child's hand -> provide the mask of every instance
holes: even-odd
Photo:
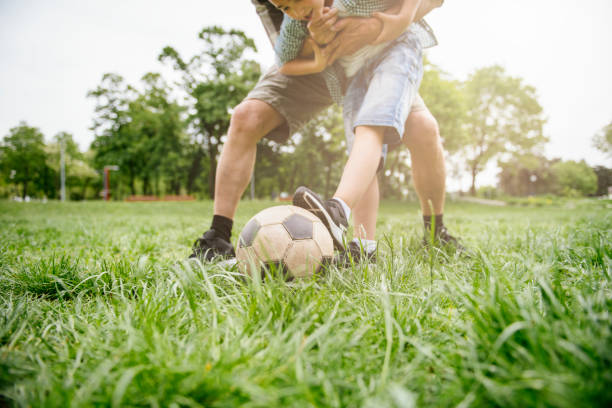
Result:
[[[321,72],[327,67],[329,58],[327,54],[323,50],[316,42],[311,39],[306,40],[311,41],[311,45],[314,53],[314,64],[316,68],[316,72]]]
[[[410,21],[406,21],[406,19],[399,15],[380,12],[376,12],[371,15],[382,22],[382,31],[373,43],[374,44],[378,44],[395,40],[397,38],[404,32],[410,23]]]
[[[324,7],[322,10],[321,14],[314,14],[312,19],[307,26],[312,39],[318,44],[322,45],[327,44],[333,40],[337,33],[333,28],[337,20],[338,10],[334,8]]]

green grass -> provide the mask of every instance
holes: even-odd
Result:
[[[414,204],[384,203],[379,220],[380,253],[377,267],[358,266],[343,270],[332,268],[320,277],[287,283],[277,279],[244,279],[217,266],[183,262],[193,241],[210,221],[211,203],[0,203],[0,406],[257,406],[363,406],[367,407],[448,406],[610,406],[612,402],[612,214],[609,201],[584,201],[555,206],[531,208],[511,207],[499,208],[449,203],[445,223],[473,252],[469,259],[445,250],[429,254],[420,249],[422,233],[418,208]],[[268,202],[243,202],[236,223],[236,233],[255,212],[272,204]]]

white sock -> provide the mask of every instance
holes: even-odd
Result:
[[[331,199],[335,200],[340,203],[343,209],[346,216],[347,222],[350,218],[351,210],[348,206],[342,199],[337,197],[334,197]]]
[[[353,241],[354,242],[362,248],[363,248],[365,252],[369,254],[370,253],[375,252],[377,248],[377,241],[375,240],[370,240],[359,238],[354,238]]]

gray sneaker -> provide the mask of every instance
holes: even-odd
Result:
[[[339,267],[349,267],[355,264],[368,264],[375,265],[377,261],[377,251],[367,252],[365,248],[362,248],[356,241],[351,241],[348,246],[347,250],[343,252],[338,252],[334,259],[334,264]]]
[[[306,187],[302,186],[295,191],[293,198],[293,205],[306,209],[318,217],[323,223],[331,234],[335,248],[341,251],[345,251],[344,244],[344,239],[348,226],[347,218],[341,204],[337,201],[333,199],[328,200],[324,202],[316,193]]]

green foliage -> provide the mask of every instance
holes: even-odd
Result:
[[[174,48],[168,46],[164,48],[158,58],[161,61],[169,61],[182,78],[181,86],[189,98],[188,108],[191,113],[188,118],[188,124],[193,133],[188,152],[190,162],[187,183],[187,192],[195,190],[197,179],[202,171],[206,169],[207,181],[205,185],[208,189],[211,198],[214,194],[214,188],[217,158],[222,136],[227,135],[230,119],[230,112],[246,95],[255,84],[261,73],[259,66],[256,62],[247,58],[248,53],[257,51],[254,42],[240,30],[226,30],[217,26],[205,27],[198,36],[204,43],[203,49],[186,62]]]
[[[87,155],[80,151],[72,135],[66,132],[60,132],[55,136],[53,141],[46,145],[45,149],[47,153],[47,166],[53,170],[55,175],[55,188],[58,192],[60,188],[60,163],[61,145],[64,144],[65,148],[65,160],[66,182],[67,195],[71,199],[75,199],[96,198],[96,190],[89,192],[90,188],[97,182],[100,176],[91,165]]]
[[[425,59],[425,70],[422,82],[419,91],[429,109],[438,122],[445,150],[452,154],[458,152],[465,144],[468,136],[464,127],[466,119],[466,106],[465,97],[462,92],[461,85],[458,81],[447,79],[447,75],[438,67]]]
[[[602,152],[612,159],[612,122],[611,122],[606,126],[597,134],[593,138],[592,142],[594,147]]]
[[[542,156],[524,155],[522,156],[515,156],[509,160],[500,163],[501,171],[499,177],[499,185],[506,194],[512,196],[519,196],[553,194],[570,197],[590,196],[596,194],[602,195],[607,194],[607,185],[612,185],[606,168],[592,169],[585,162],[565,161],[558,159],[550,160]]]
[[[600,196],[609,195],[608,190],[612,185],[612,168],[608,168],[604,166],[595,166],[593,169],[597,177],[597,188],[596,195]]]
[[[359,265],[341,270],[332,267],[319,277],[287,283],[277,279],[246,278],[215,265],[181,262],[211,210],[212,203],[60,203],[22,205],[0,202],[0,227],[4,231],[0,254],[0,401],[18,406],[335,406],[396,407],[415,406],[609,406],[612,401],[609,385],[612,378],[612,259],[612,217],[601,200],[588,200],[573,208],[497,208],[449,203],[449,227],[464,238],[472,256],[420,250],[422,230],[415,205],[385,202],[381,211],[379,260],[376,266]],[[272,202],[244,202],[237,218],[237,232],[252,215]]]
[[[475,193],[476,176],[483,170],[488,162],[504,153],[516,155],[534,154],[540,150],[547,139],[543,134],[542,128],[544,123],[542,108],[537,100],[535,88],[524,84],[522,79],[509,76],[501,66],[493,66],[480,69],[470,76],[464,87],[467,109],[466,131],[468,138],[463,151],[466,161],[466,166],[472,177],[472,193]]]
[[[584,160],[579,162],[573,161],[561,161],[554,164],[551,168],[557,180],[556,193],[566,196],[573,197],[592,195],[597,191],[597,176]]]
[[[10,129],[9,134],[5,136],[0,147],[0,162],[4,176],[9,182],[21,185],[21,194],[22,198],[40,193],[50,196],[54,195],[52,170],[46,165],[47,156],[45,151],[44,136],[37,128],[28,126],[25,122],[21,122],[18,126]]]
[[[501,170],[499,177],[499,186],[507,195],[514,196],[519,196],[538,195],[552,193],[556,191],[557,180],[552,167],[559,159],[550,160],[543,156],[527,154],[528,155],[517,155],[510,158],[499,163]]]
[[[124,83],[123,78],[114,74],[105,74],[100,85],[96,89],[89,92],[88,96],[97,99],[96,114],[92,128],[96,133],[92,147],[95,152],[94,162],[97,169],[101,169],[107,165],[119,165],[120,180],[127,184],[131,194],[137,194],[137,180],[141,182],[143,194],[161,194],[166,191],[179,195],[188,163],[184,157],[188,148],[182,115],[184,108],[170,98],[172,91],[158,73],[148,73],[142,77],[142,91]]]

